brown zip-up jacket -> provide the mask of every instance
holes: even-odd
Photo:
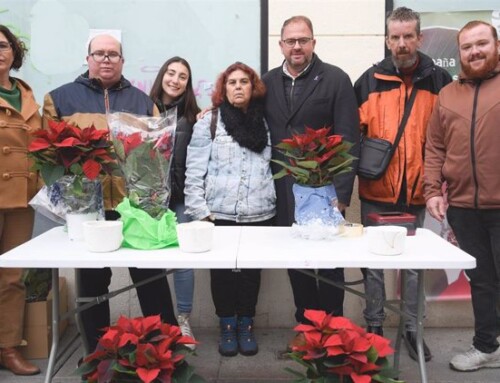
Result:
[[[451,206],[465,208],[496,209],[500,208],[500,63],[487,79],[476,81],[467,79],[461,74],[460,79],[448,85],[440,93],[428,126],[425,165],[425,199],[442,195],[441,186],[445,180],[448,185],[448,201]]]
[[[0,210],[18,208],[26,208],[32,197],[37,193],[38,173],[31,171],[32,163],[28,158],[28,146],[32,139],[31,132],[41,128],[41,117],[39,113],[39,107],[34,98],[31,88],[24,81],[14,78],[21,93],[21,111],[18,111],[2,98],[0,98]]]

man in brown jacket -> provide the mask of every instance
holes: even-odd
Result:
[[[462,71],[458,80],[450,84],[441,91],[428,126],[425,163],[425,196],[428,212],[440,222],[446,215],[461,248],[476,258],[477,265],[475,269],[465,271],[470,279],[472,302],[475,321],[475,331],[472,347],[465,353],[456,355],[450,362],[451,368],[461,371],[471,371],[486,367],[500,368],[500,349],[497,337],[500,333],[500,319],[497,309],[500,286],[500,137],[499,133],[500,109],[500,45],[496,29],[490,24],[480,21],[470,21],[459,31],[458,39],[461,67]],[[445,180],[448,186],[448,207],[443,197],[442,185]]]

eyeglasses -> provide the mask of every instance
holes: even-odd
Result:
[[[302,37],[304,38],[292,39],[286,39],[281,41],[287,46],[287,47],[292,48],[296,45],[297,41],[301,47],[302,47],[308,44],[314,38],[310,37]]]
[[[0,43],[0,51],[6,51],[11,49],[11,43],[9,42],[3,41],[1,42]]]
[[[99,63],[104,62],[106,58],[112,63],[118,63],[122,57],[123,56],[116,52],[110,52],[106,54],[107,53],[100,51],[96,51],[98,52],[90,53],[90,55],[94,60],[94,61]]]

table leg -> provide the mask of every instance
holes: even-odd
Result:
[[[52,381],[52,377],[56,360],[59,343],[59,278],[59,270],[56,268],[52,270],[52,342],[46,374],[45,379],[45,383],[49,383]]]
[[[405,313],[406,312],[405,307],[406,303],[404,300],[406,288],[406,273],[401,269],[400,276],[400,289],[399,310],[400,314],[399,315],[398,330],[395,339],[395,349],[393,365],[395,370],[399,371],[399,367],[401,346],[401,341],[404,329],[406,316]]]
[[[418,362],[420,371],[421,381],[423,383],[427,383],[426,364],[424,355],[423,344],[424,329],[423,322],[425,300],[424,285],[424,270],[417,270],[418,276],[418,285],[417,318],[417,340]]]
[[[90,300],[85,298],[81,298],[81,281],[79,269],[74,269],[75,281],[75,305],[76,307],[74,316],[76,325],[80,336],[84,352],[84,356],[90,355],[91,351],[88,344],[87,339],[85,335],[83,324],[81,317],[81,313],[80,308],[84,303]]]

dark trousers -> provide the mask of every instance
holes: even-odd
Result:
[[[473,256],[476,260],[476,268],[464,271],[470,279],[472,303],[475,322],[475,334],[473,340],[474,347],[483,353],[490,353],[496,351],[499,346],[497,338],[500,332],[500,318],[497,308],[500,291],[500,209],[463,209],[449,206],[447,213],[447,218],[454,232],[461,249]]]
[[[228,317],[236,315],[242,317],[254,317],[260,288],[261,273],[261,269],[240,269],[236,270],[222,269],[210,269],[211,281],[211,290],[217,317]]]
[[[289,269],[288,273],[293,293],[294,301],[296,308],[295,317],[298,323],[310,323],[304,317],[304,310],[308,309],[323,310],[336,316],[343,316],[344,290],[326,283],[317,280],[310,276],[306,275],[295,269]],[[337,268],[335,269],[318,269],[316,273],[321,276],[339,283],[344,283],[344,268]]]
[[[254,317],[260,288],[261,273],[261,269],[239,269],[235,270],[225,269],[210,269],[211,281],[211,291],[217,317],[242,316]],[[242,225],[249,226],[273,226],[274,219],[264,221],[251,223],[238,223],[233,221],[221,220],[214,220],[216,226],[238,226]]]
[[[142,312],[144,316],[160,315],[163,322],[175,325],[177,324],[174,312],[170,290],[166,276],[136,288],[138,297]],[[110,325],[110,314],[109,301],[107,300],[81,312],[81,317],[85,338],[91,353],[96,348],[99,337],[103,334],[102,329]],[[108,293],[112,273],[110,268],[102,269],[82,269],[78,270],[80,282],[80,292],[79,297],[97,297]],[[145,269],[129,268],[129,272],[133,283],[137,283],[156,275],[163,273],[162,269]]]

